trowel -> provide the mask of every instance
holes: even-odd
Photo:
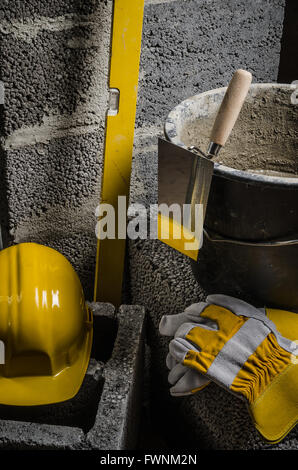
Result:
[[[251,73],[239,68],[234,74],[227,89],[215,119],[210,136],[210,142],[206,153],[195,147],[187,147],[182,144],[177,145],[164,139],[159,138],[158,145],[158,236],[160,240],[191,258],[197,260],[198,252],[202,245],[203,235],[203,226],[214,167],[213,157],[217,156],[220,150],[225,144],[232,130],[240,112],[250,86],[252,79]],[[172,210],[168,209],[170,205]]]

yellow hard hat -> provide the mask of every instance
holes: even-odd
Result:
[[[0,252],[0,398],[0,404],[29,406],[48,404],[64,401],[73,397],[78,391],[83,381],[89,361],[92,343],[93,325],[92,313],[87,307],[79,278],[71,265],[63,255],[51,248],[33,243],[23,243],[6,249]]]

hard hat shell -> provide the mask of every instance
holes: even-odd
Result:
[[[83,381],[89,361],[92,343],[92,314],[85,302],[83,290],[78,276],[66,258],[54,249],[33,243],[23,243],[6,249],[0,252],[0,339],[1,343],[0,368],[0,403],[10,405],[30,406],[54,403],[70,399],[77,393]]]

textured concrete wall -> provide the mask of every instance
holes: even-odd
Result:
[[[112,0],[62,0],[38,1],[34,0],[14,1],[1,1],[0,12],[0,78],[5,84],[5,102],[1,115],[1,222],[6,244],[27,241],[36,241],[57,249],[71,261],[83,282],[87,298],[92,298],[96,244],[94,211],[99,199],[104,133],[108,96],[108,71],[112,7]]]
[[[285,0],[195,0],[176,0],[172,1],[148,0],[145,5],[145,9],[139,87],[135,145],[135,161],[132,200],[156,201],[156,135],[163,135],[163,124],[170,110],[184,99],[201,92],[226,85],[236,68],[245,68],[252,72],[254,82],[277,81],[283,24]]]

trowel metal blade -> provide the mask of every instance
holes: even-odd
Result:
[[[203,225],[213,172],[214,164],[211,160],[185,148],[163,139],[159,138],[158,145],[158,204],[166,204],[170,206],[173,204],[179,205],[183,216],[183,205],[187,204],[191,205],[190,218],[186,223],[182,215],[177,221],[173,212],[169,212],[168,218],[173,226],[169,239],[166,239],[161,236],[161,228],[162,222],[167,222],[164,216],[162,221],[159,215],[159,239],[192,259],[197,259],[198,252],[202,238]],[[195,204],[200,205],[202,210],[201,225],[200,229],[194,224],[195,208]],[[186,249],[186,247],[191,232],[194,234],[193,239],[193,249]],[[179,228],[183,234],[188,232],[187,240],[182,234],[180,238],[175,238],[174,234]]]

